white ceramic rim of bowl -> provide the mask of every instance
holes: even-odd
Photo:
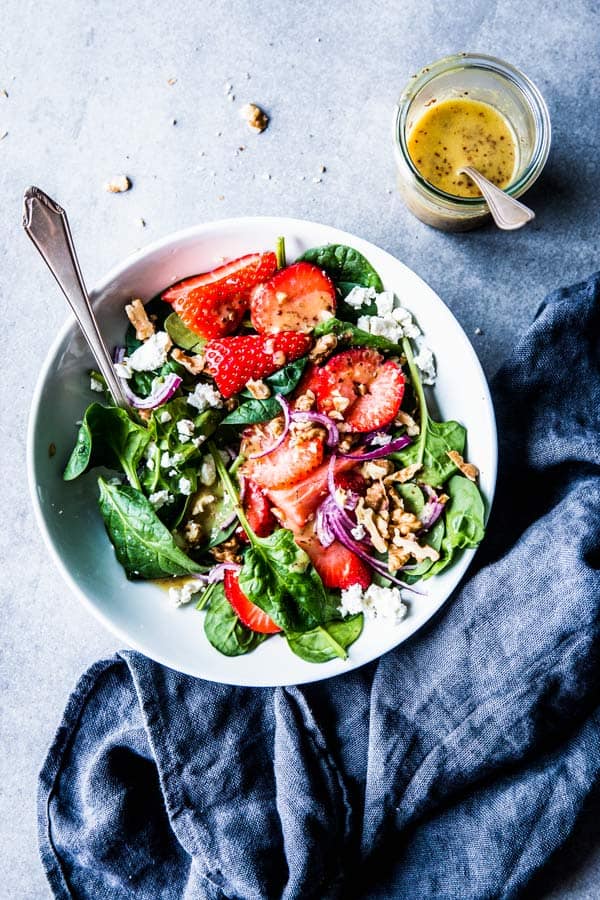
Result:
[[[172,655],[158,651],[116,624],[80,587],[56,548],[44,517],[38,496],[34,454],[34,436],[43,390],[61,344],[78,325],[69,317],[60,329],[48,351],[38,377],[32,398],[27,431],[27,467],[29,487],[37,522],[49,551],[64,579],[85,607],[112,633],[127,645],[166,666],[190,675],[233,685],[264,687],[309,683],[344,674],[370,662],[412,637],[447,603],[471,563],[476,551],[463,551],[463,555],[448,572],[450,576],[446,595],[433,605],[429,614],[405,634],[382,649],[364,656],[356,652],[362,637],[351,647],[347,661],[337,660],[323,664],[304,663],[306,670],[299,678],[269,677],[249,680],[229,673],[226,666],[218,678],[199,667],[181,666]],[[493,503],[497,474],[497,434],[494,410],[486,377],[473,348],[464,331],[448,307],[420,276],[390,253],[363,239],[335,227],[306,220],[274,216],[257,216],[216,220],[174,232],[132,253],[112,268],[89,292],[92,302],[103,295],[108,285],[121,277],[131,267],[165,248],[220,230],[245,228],[251,234],[253,225],[272,229],[276,234],[293,235],[295,231],[318,230],[330,232],[329,243],[344,243],[353,246],[367,257],[379,256],[420,283],[421,289],[429,293],[443,315],[452,323],[462,344],[458,349],[468,357],[470,364],[477,373],[488,419],[489,437],[489,457],[486,461],[488,487],[485,496],[487,522]],[[221,657],[227,663],[231,658]]]

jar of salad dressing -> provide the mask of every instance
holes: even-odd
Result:
[[[478,189],[468,177],[459,173],[461,166],[473,166],[491,181],[516,198],[524,193],[538,177],[548,157],[551,137],[549,114],[543,98],[534,84],[512,66],[488,56],[461,54],[438,61],[414,76],[403,92],[396,110],[395,125],[395,143],[399,189],[408,208],[425,223],[447,231],[465,231],[485,223],[489,218],[487,206]]]

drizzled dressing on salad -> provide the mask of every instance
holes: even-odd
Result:
[[[125,308],[131,325],[115,357],[132,408],[130,412],[96,402],[88,406],[64,478],[71,481],[92,466],[106,465],[117,473],[112,479],[99,478],[99,504],[114,550],[128,577],[158,580],[178,606],[193,601],[203,612],[205,636],[218,651],[232,656],[250,652],[266,639],[284,638],[292,652],[313,663],[343,658],[362,631],[364,619],[377,618],[392,627],[408,613],[408,597],[423,590],[415,585],[442,571],[462,548],[476,546],[483,536],[483,501],[476,485],[477,469],[463,459],[466,431],[458,422],[435,422],[429,415],[422,385],[435,381],[435,361],[409,311],[398,305],[368,261],[352,248],[337,244],[314,248],[288,266],[281,238],[275,251],[252,253],[172,286],[145,306],[137,299]],[[92,373],[92,390],[105,390],[100,375]]]

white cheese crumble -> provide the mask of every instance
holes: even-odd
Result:
[[[364,593],[359,584],[354,584],[341,592],[341,602],[339,608],[340,613],[345,616],[363,612],[368,620],[381,619],[397,624],[404,619],[407,613],[407,608],[402,600],[400,588],[394,587],[382,587],[372,583]]]
[[[169,491],[165,489],[152,493],[149,497],[149,501],[156,511],[168,503],[172,502],[173,498]]]
[[[205,435],[200,435],[192,439],[192,444],[197,448],[199,448],[206,440],[207,439]]]
[[[204,457],[201,467],[200,466],[199,478],[202,484],[206,486],[210,486],[214,484],[217,476],[215,463],[213,458],[210,454]]]
[[[167,361],[167,354],[172,342],[169,336],[166,332],[162,331],[152,335],[139,347],[134,352],[126,361],[129,367],[134,371],[142,372],[155,370],[161,367]]]
[[[374,288],[355,286],[344,299],[345,303],[355,309],[358,309],[375,301],[377,296],[377,293]]]
[[[425,344],[424,340],[421,336],[416,338],[417,353],[414,357],[415,364],[421,372],[423,384],[430,385],[435,384],[436,373],[434,357],[430,348]]]
[[[202,412],[209,408],[220,408],[224,405],[222,398],[218,391],[208,383],[199,382],[195,387],[194,391],[187,397],[187,403]]]
[[[180,441],[184,443],[190,440],[195,430],[194,422],[190,419],[182,419],[177,421],[176,427]]]
[[[172,464],[171,457],[168,451],[164,451],[161,456],[160,461],[160,466],[163,468],[169,468]]]
[[[132,377],[133,372],[126,359],[124,359],[123,362],[114,364],[114,368],[117,375],[119,377],[126,380]]]
[[[186,477],[182,476],[178,482],[178,486],[180,493],[185,496],[189,496],[192,491],[192,485],[191,480]]]
[[[388,434],[382,434],[376,434],[372,437],[370,441],[370,445],[375,447],[380,446],[384,446],[391,442],[392,436]]]
[[[102,393],[104,392],[104,386],[101,380],[95,375],[90,375],[90,389],[95,392]]]
[[[364,538],[366,533],[363,524],[359,524],[351,529],[351,534],[355,539],[359,541]]]
[[[205,586],[202,581],[194,582],[191,581],[186,583],[180,588],[169,588],[169,600],[177,607],[187,604],[192,600],[193,596],[203,590]]]
[[[161,424],[165,424],[172,420],[172,414],[167,410],[161,410],[158,414],[158,420]]]

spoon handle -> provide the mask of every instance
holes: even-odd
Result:
[[[112,361],[100,332],[97,321],[91,306],[77,257],[66,213],[58,204],[37,187],[29,187],[24,193],[24,204],[23,227],[48,266],[65,296],[79,324],[117,406],[129,407],[119,380],[115,372]]]
[[[506,230],[516,230],[535,218],[535,213],[529,208],[493,184],[476,169],[470,166],[466,166],[459,171],[469,176],[478,187],[486,201],[496,225],[500,228]]]

